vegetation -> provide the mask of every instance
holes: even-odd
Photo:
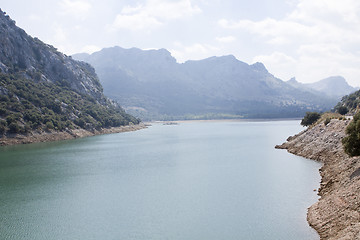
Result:
[[[341,106],[337,108],[337,112],[342,115],[343,115],[347,114],[349,110],[348,109],[346,106]]]
[[[80,94],[63,85],[42,81],[33,81],[14,74],[0,74],[0,134],[13,133],[20,133],[24,134],[32,130],[52,130],[63,131],[68,129],[83,128],[88,130],[112,127],[116,127],[132,123],[137,124],[139,120],[127,114],[119,107],[104,99],[102,104],[89,95]]]
[[[309,126],[316,122],[317,122],[318,119],[320,119],[321,115],[320,113],[314,112],[306,112],[306,114],[302,120],[301,123],[302,126]]]
[[[348,112],[355,114],[355,113],[360,107],[360,90],[348,95],[343,97],[341,101],[335,106],[334,110],[339,113],[342,114],[343,111],[347,110],[347,112],[345,114]]]
[[[360,113],[356,113],[358,114],[354,115],[353,120],[348,126],[346,130],[346,132],[347,136],[342,140],[343,146],[346,153],[351,156],[359,156],[360,154]]]
[[[324,124],[325,126],[329,124],[331,120],[331,118],[326,118],[324,122]]]

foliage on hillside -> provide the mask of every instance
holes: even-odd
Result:
[[[351,156],[359,156],[360,154],[360,113],[356,113],[358,114],[354,115],[353,119],[346,129],[346,133],[347,135],[342,141],[344,149],[347,154]]]
[[[302,126],[309,126],[316,122],[317,122],[318,119],[320,119],[321,115],[320,113],[314,112],[306,112],[306,114],[302,120],[301,123]]]
[[[348,95],[344,96],[340,102],[335,106],[334,110],[340,113],[340,111],[344,110],[344,106],[346,108],[349,113],[355,114],[356,112],[360,107],[360,90]]]
[[[26,133],[35,130],[54,130],[63,131],[68,129],[83,128],[88,130],[120,126],[132,123],[137,124],[139,120],[125,113],[121,108],[107,100],[107,102],[100,104],[93,96],[78,93],[60,83],[54,83],[40,80],[36,81],[22,77],[18,74],[0,74],[0,134],[13,133]]]

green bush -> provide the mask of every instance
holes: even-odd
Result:
[[[19,114],[11,114],[7,116],[6,119],[7,124],[10,125],[12,123],[16,123],[20,118]]]
[[[320,120],[321,115],[320,113],[314,112],[306,112],[306,114],[302,120],[301,123],[302,126],[309,126],[316,122],[319,118]]]
[[[9,132],[12,133],[19,133],[21,130],[20,126],[16,123],[14,122],[13,122],[9,124]]]
[[[0,108],[0,115],[6,115],[7,114],[7,110],[1,107]]]
[[[346,106],[341,106],[337,108],[337,112],[342,115],[346,115],[344,114],[348,113],[349,110],[348,109]]]
[[[357,113],[354,117],[352,121],[348,126],[346,130],[346,132],[347,136],[342,140],[343,146],[346,153],[351,156],[359,156],[360,154],[360,113]]]
[[[45,122],[47,123],[45,124],[47,129],[50,130],[50,129],[54,129],[54,125],[51,121],[47,121],[49,122]]]
[[[7,125],[7,122],[3,120],[0,120],[0,134],[1,134],[5,133]]]
[[[324,122],[325,126],[329,124],[331,120],[330,118],[326,118]]]

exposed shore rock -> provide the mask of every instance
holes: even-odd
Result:
[[[345,135],[345,130],[350,121],[345,121],[333,119],[326,127],[323,122],[296,135],[288,138],[286,143],[276,146],[276,148],[287,149],[290,153],[307,158],[322,162],[324,164],[319,171],[322,178],[318,194],[320,197],[319,201],[313,205],[308,210],[307,219],[309,223],[319,234],[321,240],[340,240],[360,239],[360,157],[349,157],[344,151],[342,145],[341,140]]]
[[[55,131],[51,132],[33,132],[26,135],[22,135],[18,134],[13,136],[5,137],[0,138],[0,146],[8,145],[25,144],[35,143],[42,142],[47,142],[63,140],[68,140],[72,139],[85,137],[98,135],[125,132],[134,131],[142,129],[147,127],[145,124],[141,123],[140,124],[123,126],[119,127],[115,127],[98,130],[90,131],[83,129],[79,129],[71,130],[60,132]]]

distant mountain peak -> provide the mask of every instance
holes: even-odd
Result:
[[[235,56],[231,55],[226,55],[222,56],[215,56],[209,57],[205,59],[201,60],[195,60],[199,62],[201,61],[212,62],[227,62],[225,63],[234,62],[240,62]],[[194,60],[190,60],[187,62],[194,62]]]
[[[290,79],[287,83],[292,86],[297,88],[307,90],[319,92],[328,96],[333,97],[339,98],[345,95],[347,95],[351,93],[356,91],[357,89],[349,85],[344,77],[340,76],[332,76],[330,77],[329,77],[313,83],[302,83],[298,82],[295,78]]]
[[[315,89],[315,90],[324,92],[329,95],[336,95],[341,96],[346,95],[352,92],[356,91],[356,89],[349,85],[343,76],[332,76],[327,78],[326,78],[319,81],[315,83],[310,84],[311,88]]]
[[[332,83],[347,85],[349,86],[349,85],[346,80],[343,76],[331,76],[322,80],[319,81],[322,81]]]
[[[263,72],[267,73],[268,71],[263,63],[259,62],[257,62],[251,65],[251,67],[257,71],[262,72]]]
[[[297,78],[293,77],[291,79],[286,82],[288,83],[300,83],[295,79]]]

